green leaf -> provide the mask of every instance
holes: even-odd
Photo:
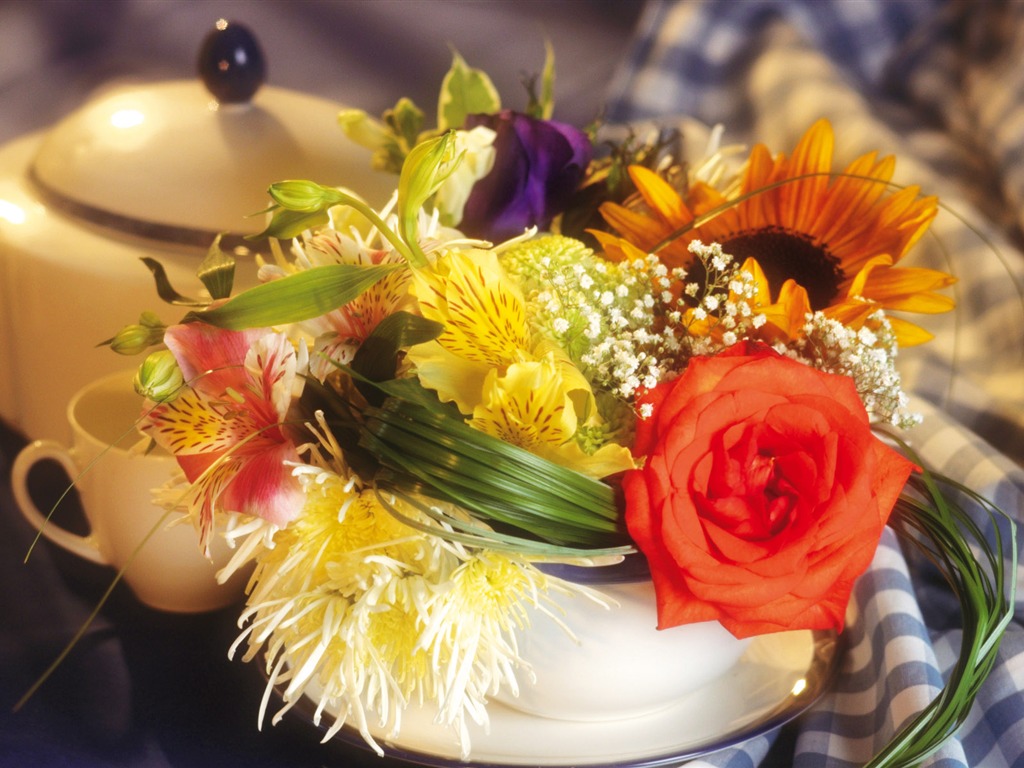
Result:
[[[155,259],[141,256],[141,260],[153,274],[158,295],[165,302],[179,306],[201,307],[206,306],[209,302],[203,300],[187,297],[177,292],[170,283],[163,265]]]
[[[271,237],[279,239],[290,239],[298,236],[303,232],[323,225],[329,222],[329,216],[327,211],[306,212],[283,209],[279,209],[274,212],[271,221],[265,229],[259,233],[245,236],[248,240],[256,240]]]
[[[422,110],[410,99],[402,97],[392,109],[386,111],[383,116],[385,124],[390,128],[404,155],[406,155],[418,143],[420,135],[423,131],[424,117]]]
[[[560,546],[595,548],[627,546],[631,543],[625,531],[613,490],[605,483],[549,461],[470,427],[461,419],[417,404],[391,399],[380,408],[368,410],[366,426],[359,442],[389,469],[379,475],[376,482],[381,488],[422,494],[453,503],[482,520],[494,521],[517,531],[519,536]]]
[[[232,291],[235,267],[235,258],[220,248],[221,235],[218,234],[209,249],[204,259],[197,270],[197,275],[204,285],[214,300],[230,297]]]
[[[372,333],[370,338],[379,338],[387,340],[396,351],[411,346],[430,341],[438,337],[444,330],[444,324],[404,311],[398,311],[389,315],[380,322]]]
[[[541,93],[539,99],[540,119],[549,120],[553,117],[554,105],[555,60],[554,49],[550,41],[546,41],[545,47],[546,51],[545,62],[541,83]]]
[[[539,96],[536,91],[537,75],[524,79],[523,83],[528,93],[528,102],[524,112],[535,119],[550,120],[553,114],[554,106],[554,52],[549,40],[545,45],[546,52],[544,69],[541,78],[541,91]]]
[[[349,366],[331,361],[335,366],[349,375],[359,383],[370,385],[389,397],[402,401],[416,404],[424,408],[431,413],[440,414],[448,418],[458,419],[462,418],[457,406],[453,403],[442,403],[436,392],[423,386],[418,377],[414,376],[383,380],[372,380]]]
[[[919,765],[939,748],[966,721],[981,686],[996,663],[1000,642],[1014,616],[1017,564],[1016,528],[1013,520],[991,502],[948,477],[925,470],[919,475],[912,475],[895,506],[890,521],[903,543],[921,553],[941,574],[960,603],[963,632],[958,658],[941,692],[868,763],[868,768],[908,768]],[[975,522],[966,502],[991,520],[991,541]],[[922,464],[904,442],[890,435],[918,465]],[[1000,519],[1007,534],[1001,533]]]
[[[490,78],[481,70],[469,67],[460,54],[454,51],[452,64],[442,82],[438,105],[438,128],[442,130],[463,128],[467,114],[492,114],[501,110],[500,97]]]
[[[184,322],[199,321],[232,330],[238,330],[299,322],[321,316],[348,303],[388,274],[405,266],[394,264],[366,266],[345,264],[321,265],[283,278],[255,286],[216,308],[188,313]]]
[[[377,497],[384,508],[405,524],[424,533],[461,543],[467,546],[505,552],[519,556],[549,558],[591,558],[605,556],[621,557],[636,552],[635,546],[627,545],[598,549],[590,547],[579,548],[554,545],[534,539],[500,532],[477,521],[468,521],[447,513],[437,506],[425,503],[421,496],[389,486],[387,494],[375,487]],[[397,500],[417,510],[427,519],[435,523],[424,522],[403,513],[395,504]]]
[[[419,343],[424,343],[438,337],[444,329],[443,324],[404,311],[400,311],[389,315],[381,321],[367,339],[361,344],[352,361],[352,368],[373,382],[394,378],[397,356],[400,350]]]

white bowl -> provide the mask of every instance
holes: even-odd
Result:
[[[606,608],[581,595],[554,597],[565,613],[563,619],[576,635],[575,640],[549,617],[534,609],[530,627],[519,635],[521,656],[533,669],[534,681],[521,674],[519,696],[503,692],[495,698],[508,706],[537,716],[574,721],[595,721],[639,717],[663,709],[687,694],[723,675],[737,663],[751,641],[737,639],[715,621],[658,630],[653,584],[649,579],[594,587],[619,605]]]

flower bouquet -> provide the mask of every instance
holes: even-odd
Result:
[[[999,556],[988,550],[980,564],[968,545],[981,537],[951,498],[967,491],[921,467],[897,434],[914,424],[894,361],[900,347],[927,342],[929,334],[901,314],[949,311],[951,275],[900,263],[939,211],[936,199],[890,183],[895,161],[867,154],[839,173],[832,168],[832,128],[816,122],[788,156],[720,145],[720,129],[697,151],[671,132],[610,142],[552,119],[550,57],[522,113],[503,109],[489,78],[457,57],[442,86],[436,128],[406,99],[378,120],[351,109],[339,117],[345,133],[372,149],[375,168],[398,173],[396,195],[376,211],[353,191],[293,180],[273,184],[257,287],[232,295],[233,257],[214,244],[199,271],[209,295],[192,300],[177,293],[153,262],[160,295],[190,311],[170,328],[148,314],[110,340],[118,351],[138,352],[158,344],[139,367],[135,388],[146,400],[140,430],[178,459],[184,478],[160,497],[193,521],[201,548],[223,535],[236,549],[222,576],[252,566],[235,652],[261,663],[284,711],[306,698],[328,722],[325,739],[351,725],[382,755],[372,722],[399,734],[406,707],[425,704],[470,759],[470,723],[486,723],[491,699],[512,696],[531,672],[518,650],[532,620],[563,622],[555,596],[607,603],[600,588],[559,577],[555,563],[603,571],[639,561],[656,595],[649,631],[713,621],[738,638],[795,630],[841,631],[853,583],[869,564],[887,523],[939,564],[971,617],[972,637],[942,695],[878,757],[876,765],[909,764],[934,750],[962,721],[991,660],[1012,604]]]

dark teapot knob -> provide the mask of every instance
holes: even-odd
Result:
[[[217,21],[214,29],[204,39],[198,55],[198,73],[210,92],[219,103],[236,103],[249,101],[266,79],[266,66],[263,53],[254,35],[246,26],[221,19]]]

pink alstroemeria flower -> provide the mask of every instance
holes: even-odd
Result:
[[[297,515],[304,499],[289,462],[299,461],[296,446],[285,423],[297,380],[297,354],[285,335],[263,330],[227,331],[197,322],[168,328],[164,341],[177,360],[189,388],[173,401],[156,406],[145,418],[142,430],[176,458],[192,487],[188,501],[199,531],[201,547],[207,552],[215,512],[237,512],[262,518],[280,527]]]
[[[322,382],[334,369],[333,363],[349,364],[362,343],[368,339],[381,321],[398,311],[410,308],[413,302],[408,289],[410,273],[405,269],[388,275],[346,304],[304,324],[304,328],[315,337],[309,367],[310,373]],[[308,237],[303,244],[304,257],[314,264],[328,263],[370,265],[402,262],[402,258],[391,250],[370,248],[334,230],[321,230]]]

